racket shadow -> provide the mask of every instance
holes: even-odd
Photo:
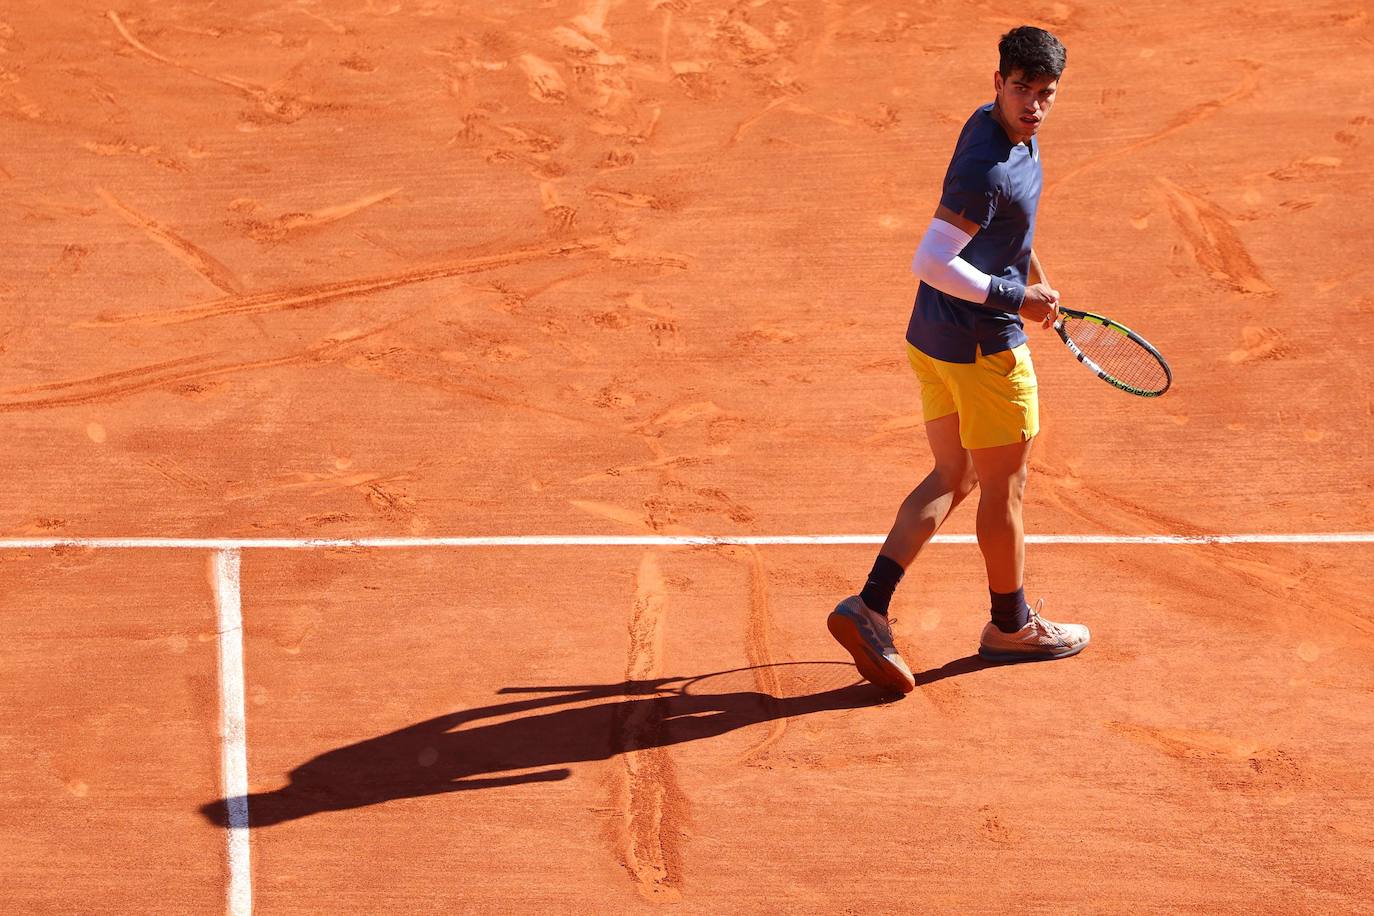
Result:
[[[851,664],[815,662],[750,667],[690,677],[668,677],[597,684],[508,687],[499,692],[512,699],[434,717],[379,736],[329,750],[294,767],[285,787],[246,796],[250,828],[261,828],[325,812],[356,809],[400,799],[569,779],[574,764],[605,760],[628,752],[712,738],[752,725],[828,711],[877,705],[893,699],[885,690],[857,681]],[[201,815],[214,824],[227,827],[227,799],[219,799],[200,806]],[[816,676],[799,676],[801,668]]]
[[[975,653],[949,662],[939,667],[914,673],[914,678],[917,688],[948,678],[971,673],[989,668],[1005,666],[1010,663],[988,660]]]

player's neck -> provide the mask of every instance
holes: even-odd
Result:
[[[1023,144],[1030,146],[1031,134],[1021,137],[1011,129],[1002,114],[1000,109],[1000,105],[994,100],[990,114],[993,119],[999,126],[1007,137],[1010,143],[1014,145]]]

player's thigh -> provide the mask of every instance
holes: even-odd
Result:
[[[976,475],[985,495],[1002,492],[1019,495],[1024,488],[1029,460],[1034,441],[1033,437],[1023,441],[1002,445],[971,449],[969,453]]]
[[[973,364],[947,364],[941,367],[947,378],[962,419],[961,438],[965,448],[978,449],[1018,444],[1032,440],[1039,430],[1038,386],[1028,348],[1025,344],[1012,349],[989,354],[978,353]]]
[[[957,414],[954,396],[940,368],[939,362],[928,356],[912,345],[907,345],[909,361],[920,383],[923,419],[928,423]]]
[[[961,439],[961,418],[956,412],[926,422],[925,427],[928,440],[937,468],[953,486],[962,483],[971,486],[974,481],[974,471],[969,450],[963,447]]]

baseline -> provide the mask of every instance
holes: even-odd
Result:
[[[65,549],[191,549],[221,551],[264,549],[327,549],[525,547],[595,546],[604,547],[780,546],[785,545],[882,545],[883,534],[831,535],[809,535],[714,536],[704,535],[545,535],[328,538],[207,538],[111,537],[0,539],[0,550]],[[1026,544],[1119,545],[1298,544],[1351,544],[1374,543],[1374,532],[1337,532],[1333,533],[1155,535],[1025,535]],[[976,544],[974,534],[934,536],[932,544]]]

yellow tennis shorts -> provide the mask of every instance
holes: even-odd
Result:
[[[1037,381],[1028,346],[1023,344],[1007,351],[985,354],[979,348],[974,363],[966,364],[938,361],[908,343],[908,357],[921,384],[924,421],[928,422],[955,413],[959,415],[960,440],[964,448],[972,449],[1006,445],[1028,440],[1039,432]]]

